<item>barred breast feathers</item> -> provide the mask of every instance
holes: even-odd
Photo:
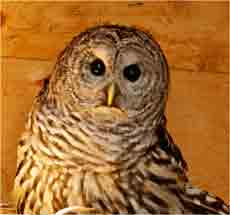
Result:
[[[32,128],[24,134],[19,145],[19,154],[16,184],[21,184],[25,190],[30,190],[32,186],[37,186],[38,193],[23,195],[24,199],[30,200],[30,204],[24,206],[28,212],[30,207],[39,210],[43,210],[38,205],[34,203],[33,199],[45,190],[44,184],[48,183],[43,180],[43,184],[37,183],[36,174],[42,169],[46,169],[47,178],[43,175],[44,180],[48,180],[48,175],[55,170],[55,165],[60,171],[56,173],[60,175],[66,175],[69,181],[68,186],[65,192],[70,192],[70,190],[80,189],[74,194],[66,195],[65,200],[63,201],[64,197],[59,196],[56,205],[49,205],[50,211],[55,211],[64,207],[61,202],[65,202],[68,205],[76,205],[76,198],[84,205],[91,201],[91,206],[101,211],[120,212],[132,212],[179,213],[195,211],[196,210],[201,212],[206,211],[217,212],[222,210],[226,212],[227,206],[223,203],[217,211],[211,208],[215,198],[207,195],[205,204],[201,201],[199,194],[195,199],[188,187],[188,180],[186,175],[187,165],[184,160],[179,149],[173,142],[162,121],[161,126],[157,129],[156,133],[152,134],[153,144],[141,145],[135,131],[129,131],[130,127],[124,124],[121,130],[115,130],[114,134],[114,141],[122,141],[126,139],[136,139],[136,143],[132,145],[117,146],[113,141],[112,147],[108,149],[106,144],[109,140],[106,132],[100,132],[104,129],[94,125],[89,121],[81,126],[81,115],[77,113],[72,113],[69,115],[60,117],[52,113],[52,109],[47,109],[43,107],[45,109],[31,113],[27,128]],[[116,159],[123,154],[126,149],[131,151],[123,156],[123,164],[126,165],[125,171],[121,171],[121,163],[116,163]],[[56,192],[50,195],[56,198],[57,192],[62,192],[65,186],[57,183],[61,190],[55,188]],[[31,172],[33,179],[28,181],[27,171]],[[117,132],[120,138],[123,131],[126,136],[121,139],[115,137]],[[117,192],[117,196],[111,196],[110,187],[114,188],[112,193]],[[120,156],[113,158],[110,153],[116,153]],[[95,142],[91,142],[92,133],[97,134],[93,136]],[[141,153],[132,159],[133,153]],[[95,144],[98,140],[102,140],[99,144]],[[184,205],[190,205],[188,210]],[[87,186],[89,181],[92,186]],[[56,179],[53,176],[53,184]],[[143,142],[143,137],[139,137]],[[45,194],[43,200],[47,198]],[[203,205],[208,205],[205,209]],[[141,208],[144,204],[145,209]]]

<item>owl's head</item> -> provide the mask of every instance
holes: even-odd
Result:
[[[56,97],[67,105],[73,110],[93,110],[93,112],[102,112],[106,114],[113,115],[120,114],[126,116],[121,119],[130,118],[142,120],[148,115],[155,116],[164,110],[168,91],[168,70],[166,60],[158,44],[147,34],[141,31],[131,27],[124,27],[113,25],[105,25],[92,28],[75,37],[60,55],[55,67],[55,71],[51,77],[49,89],[51,97]]]

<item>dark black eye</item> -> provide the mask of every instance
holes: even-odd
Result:
[[[90,65],[90,69],[92,74],[96,76],[102,76],[105,72],[105,66],[102,60],[101,59],[97,59],[93,61]]]
[[[137,81],[141,74],[141,72],[137,64],[132,64],[126,67],[125,68],[123,72],[124,77],[130,81],[133,82]]]

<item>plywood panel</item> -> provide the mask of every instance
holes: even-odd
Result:
[[[194,183],[220,196],[228,202],[229,196],[229,162],[228,158],[229,146],[228,137],[229,133],[228,116],[229,111],[228,96],[229,85],[228,81],[229,61],[229,20],[228,3],[206,3],[202,2],[170,3],[91,3],[70,2],[66,3],[43,2],[35,3],[5,2],[2,10],[0,26],[3,34],[3,47],[2,51],[3,61],[3,85],[2,89],[3,97],[3,111],[2,116],[3,132],[1,150],[1,187],[3,195],[0,199],[6,199],[11,188],[15,170],[16,148],[18,138],[24,127],[26,115],[30,108],[33,98],[39,90],[38,86],[34,84],[34,80],[43,78],[50,72],[54,59],[72,37],[88,27],[97,24],[107,23],[137,26],[148,31],[158,40],[168,59],[172,77],[171,90],[167,112],[169,128],[189,164],[191,178]]]
[[[181,68],[194,71],[207,72],[212,72],[214,67],[214,72],[229,72],[225,65],[228,65],[228,22],[229,18],[228,7],[228,3],[207,3],[203,2],[169,3],[155,3],[149,2],[139,4],[135,4],[122,2],[112,3],[99,2],[83,3],[78,2],[60,3],[49,2],[31,3],[15,3],[5,3],[3,6],[3,20],[2,24],[3,36],[3,55],[8,56],[45,59],[53,59],[56,55],[72,37],[83,30],[87,27],[97,24],[107,23],[138,26],[151,32],[161,45],[167,54],[170,65],[177,68]]]

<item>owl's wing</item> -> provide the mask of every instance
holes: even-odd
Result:
[[[158,139],[157,147],[164,151],[168,158],[171,162],[170,165],[178,167],[178,173],[183,175],[184,184],[183,188],[177,193],[183,203],[185,208],[190,212],[197,214],[229,214],[229,206],[221,199],[209,193],[190,184],[188,179],[186,175],[188,168],[186,161],[185,161],[179,148],[174,142],[172,138],[168,132],[166,128],[166,118],[164,117],[162,122],[157,131]]]
[[[204,190],[198,188],[194,186],[189,183],[187,183],[184,188],[180,195],[181,200],[185,206],[186,209],[194,214],[229,214],[230,212],[229,205],[228,205],[220,198]]]
[[[178,166],[182,171],[186,172],[188,168],[186,161],[185,161],[179,148],[174,142],[172,138],[167,130],[166,125],[166,118],[164,117],[160,126],[158,127],[157,132],[158,139],[157,146],[158,147],[163,151],[164,151],[168,158],[171,162],[173,164],[176,166]]]

